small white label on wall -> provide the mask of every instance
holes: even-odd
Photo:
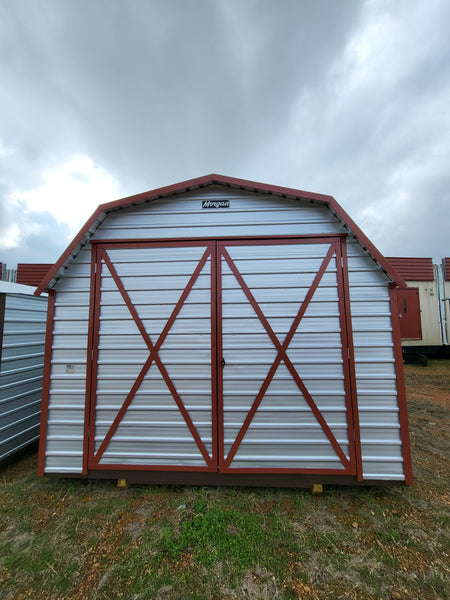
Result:
[[[230,200],[226,199],[224,200],[203,200],[202,203],[202,208],[207,209],[225,208],[229,208],[230,206]]]
[[[75,365],[71,364],[66,364],[65,371],[68,374],[73,374],[75,371]]]

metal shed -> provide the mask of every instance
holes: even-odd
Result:
[[[49,292],[49,303],[39,473],[80,477],[124,477],[133,482],[148,482],[303,486],[318,483],[412,482],[410,451],[395,288],[404,282],[332,197],[216,175],[211,175],[100,205],[36,290]]]
[[[47,303],[47,297],[36,298],[33,287],[0,281],[0,462],[38,439],[40,418]]]

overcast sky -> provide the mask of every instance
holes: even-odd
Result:
[[[386,256],[450,257],[450,0],[0,0],[0,260],[12,267],[18,262],[54,262],[99,203],[212,173],[333,195]]]

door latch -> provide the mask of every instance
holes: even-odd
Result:
[[[226,362],[224,358],[223,357],[221,362],[222,368],[226,365]]]

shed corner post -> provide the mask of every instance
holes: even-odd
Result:
[[[38,476],[43,477],[45,473],[46,443],[47,427],[50,383],[50,379],[53,333],[55,301],[55,290],[51,289],[48,293],[48,299],[47,316],[45,340],[44,365],[42,393],[41,410],[41,416],[39,440],[38,465]]]
[[[397,287],[395,283],[391,283],[389,287],[393,341],[398,401],[402,448],[404,472],[405,478],[405,485],[412,485],[413,481],[411,451],[408,420],[406,392],[404,374],[400,327],[400,321],[398,312],[397,297]]]

